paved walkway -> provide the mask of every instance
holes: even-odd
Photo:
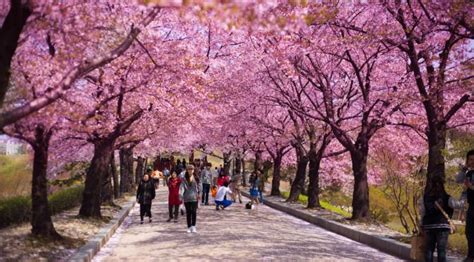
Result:
[[[185,216],[180,216],[178,223],[167,223],[167,189],[160,188],[152,208],[154,219],[152,223],[145,222],[142,226],[139,222],[139,206],[136,205],[117,232],[94,258],[94,262],[103,261],[209,261],[218,259],[236,261],[247,261],[251,260],[266,261],[270,260],[285,261],[402,261],[397,258],[328,231],[283,213],[262,205],[256,210],[246,210],[242,204],[236,204],[223,211],[216,211],[214,206],[200,206],[198,210],[197,226],[198,233],[186,233],[187,228]]]

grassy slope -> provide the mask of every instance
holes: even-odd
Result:
[[[352,215],[348,212],[340,208],[335,206],[328,202],[324,200],[320,200],[320,203],[323,208],[330,211],[341,215],[348,218]],[[305,205],[308,203],[308,197],[304,195],[300,194],[297,201]],[[288,198],[289,194],[290,193],[286,191],[282,191],[281,194],[283,198]]]
[[[30,193],[31,187],[31,180],[32,164],[31,159],[29,155],[14,155],[12,156],[0,155],[0,198],[12,196],[22,195],[26,195]]]

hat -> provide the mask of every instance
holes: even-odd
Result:
[[[147,168],[147,173],[152,172],[152,168],[150,167]]]
[[[187,171],[189,169],[194,169],[195,168],[194,165],[190,164],[186,166]]]

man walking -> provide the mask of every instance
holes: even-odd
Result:
[[[202,191],[203,189],[202,199],[201,203],[205,205],[209,205],[209,195],[212,177],[211,170],[210,171],[211,165],[212,164],[208,163],[205,168],[201,173]]]

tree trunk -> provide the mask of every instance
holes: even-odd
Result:
[[[136,175],[136,176],[137,185],[142,178],[145,173],[145,168],[146,164],[145,162],[145,158],[144,158],[140,156],[137,158]]]
[[[92,159],[90,167],[86,175],[85,187],[81,207],[79,213],[80,216],[85,217],[92,217],[101,218],[101,209],[100,211],[101,201],[102,181],[103,179],[109,171],[110,167],[110,156],[113,151],[114,140],[102,140],[96,142],[94,146],[94,155]]]
[[[104,204],[109,204],[113,205],[113,198],[114,192],[112,184],[112,175],[111,158],[113,151],[109,158],[107,166],[107,170],[104,174],[104,176],[102,179],[101,199],[101,203]]]
[[[354,178],[354,185],[352,205],[353,212],[352,213],[352,220],[364,220],[370,218],[369,201],[369,190],[367,176],[367,169],[368,147],[364,150],[360,150],[351,154],[352,165]]]
[[[427,182],[428,180],[427,187],[433,177],[438,176],[445,178],[445,159],[443,155],[443,151],[445,150],[446,144],[446,125],[432,124],[428,131],[428,143],[429,149],[428,162],[427,175],[428,177]]]
[[[224,174],[228,176],[229,174],[230,176],[231,159],[231,152],[228,152],[226,153],[223,154],[224,167],[223,165],[224,170]]]
[[[130,192],[132,187],[133,181],[133,150],[129,148],[122,148],[119,150],[120,162],[120,191],[121,193]]]
[[[241,174],[242,172],[242,162],[240,156],[234,159],[235,167],[235,168],[234,172],[238,174]]]
[[[115,159],[115,151],[113,151],[111,155],[111,172],[113,180],[114,198],[116,199],[120,197],[121,195],[120,189],[120,185],[118,175]]]
[[[258,149],[255,153],[255,154],[254,171],[256,172],[257,170],[263,173],[263,163],[262,154],[263,152],[259,150]]]
[[[301,149],[297,149],[297,159],[298,157],[296,175],[291,186],[290,194],[287,200],[285,201],[289,202],[293,202],[297,201],[300,194],[303,190],[305,182],[306,174],[306,170],[308,163],[308,157]]]
[[[243,175],[242,184],[245,188],[247,185],[247,179],[248,179],[246,174],[245,167],[245,159],[243,158],[241,159],[242,165],[241,163],[242,167],[242,173]]]
[[[280,154],[278,152],[273,162],[273,167],[272,184],[271,195],[274,196],[280,196],[281,192],[280,191],[281,169],[282,159],[283,156]]]
[[[34,159],[33,167],[32,190],[32,213],[31,222],[33,235],[43,237],[56,239],[61,238],[55,229],[51,218],[51,214],[48,202],[47,177],[48,153],[50,134],[46,133],[44,127],[40,126],[37,126],[35,132]]]
[[[309,178],[308,195],[308,203],[307,208],[317,208],[321,207],[319,199],[319,173],[321,158],[316,152],[316,148],[312,148],[308,153],[309,161],[309,170],[308,174]]]
[[[264,183],[266,184],[268,181],[269,176],[269,172],[273,165],[274,164],[270,161],[267,160],[263,162],[263,171]],[[263,191],[264,192],[266,192],[266,188],[264,186]]]
[[[31,11],[29,7],[29,3],[22,3],[22,0],[12,0],[11,3],[10,9],[0,29],[0,108],[2,108],[5,96],[9,86],[11,62],[16,50],[21,32],[22,32],[28,18],[31,14]]]

